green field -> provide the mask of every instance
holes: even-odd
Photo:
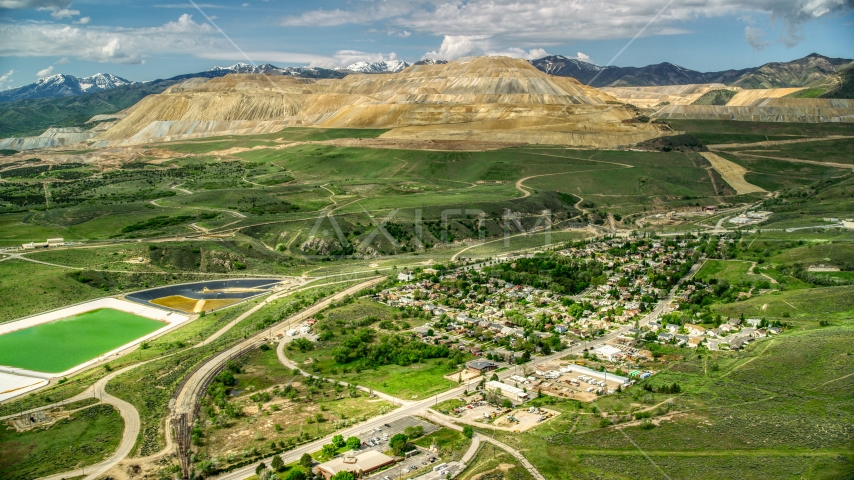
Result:
[[[771,140],[782,140],[809,137],[818,137],[832,135],[851,135],[854,128],[850,124],[828,123],[821,124],[815,123],[757,122],[702,120],[669,120],[665,122],[675,130],[691,133],[705,144],[747,143]]]
[[[756,149],[749,152],[749,153],[762,156],[790,158],[822,162],[831,162],[849,164],[854,165],[854,139],[840,139],[838,140],[832,140],[776,145]]]
[[[164,323],[117,310],[104,308],[16,331],[0,336],[0,364],[15,367],[50,373],[62,372],[164,327]]]
[[[38,428],[20,433],[11,428],[0,428],[0,478],[11,480],[27,480],[94,464],[103,460],[113,453],[118,446],[124,426],[121,416],[110,405],[100,405],[76,412],[46,428]]]
[[[726,281],[732,284],[740,284],[744,282],[751,283],[768,279],[760,275],[749,273],[751,262],[741,261],[708,260],[696,275],[696,278],[706,281],[712,278],[722,281]]]

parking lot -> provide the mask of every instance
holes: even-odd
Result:
[[[385,426],[363,432],[357,436],[362,441],[363,447],[360,451],[375,450],[382,452],[389,450],[388,443],[390,438],[399,433],[403,433],[406,428],[413,426],[421,426],[424,430],[424,436],[437,430],[438,427],[428,422],[410,416],[391,422]],[[373,441],[374,445],[370,445]]]
[[[433,466],[441,465],[442,461],[439,457],[428,449],[416,447],[416,449],[407,453],[407,457],[402,461],[391,467],[366,477],[375,480],[406,478],[411,478],[431,470]],[[388,442],[395,434],[402,433],[407,427],[420,426],[424,428],[424,436],[432,433],[440,428],[435,425],[414,417],[405,417],[373,430],[362,432],[358,436],[365,446],[359,451],[374,450],[384,452],[389,451]],[[455,468],[452,464],[451,468]]]

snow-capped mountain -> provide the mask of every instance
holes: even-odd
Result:
[[[362,73],[397,73],[410,66],[410,63],[400,60],[391,60],[389,61],[382,61],[371,63],[363,61],[352,64],[339,70]]]
[[[93,76],[80,78],[69,75],[59,74],[53,75],[43,78],[32,84],[0,92],[0,103],[20,100],[42,98],[51,98],[78,95],[111,89],[120,86],[136,83],[108,73],[99,73]]]
[[[195,74],[187,75],[187,77],[192,76],[215,77],[236,73],[247,74],[252,74],[285,75],[308,78],[343,78],[347,73],[329,69],[310,67],[279,67],[269,64],[264,64],[256,66],[243,63],[238,63],[234,65],[226,67],[215,67],[205,72]]]
[[[98,73],[90,77],[76,78],[82,90],[87,93],[100,90],[105,90],[124,85],[136,83],[108,73]]]
[[[242,62],[226,67],[217,66],[210,69],[209,72],[220,73],[280,73],[283,69],[270,64],[264,64],[256,66],[247,64]]]

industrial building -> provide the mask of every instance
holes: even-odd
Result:
[[[595,378],[614,382],[618,382],[624,385],[630,384],[631,379],[614,374],[591,369],[583,366],[573,364],[560,369],[560,373],[574,373],[586,375]]]
[[[614,346],[608,345],[602,345],[595,348],[593,352],[599,359],[604,360],[611,362],[615,361],[622,355],[622,351]]]
[[[526,392],[521,388],[516,387],[496,381],[489,381],[486,385],[486,389],[499,389],[506,397],[520,401],[524,401],[530,399],[530,393]]]

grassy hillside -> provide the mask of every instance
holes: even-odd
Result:
[[[835,88],[821,95],[821,98],[830,98],[849,99],[854,98],[854,67],[850,67],[845,70],[840,72],[839,76],[841,83]]]
[[[714,90],[704,94],[693,103],[693,105],[726,105],[738,92],[734,90]]]

